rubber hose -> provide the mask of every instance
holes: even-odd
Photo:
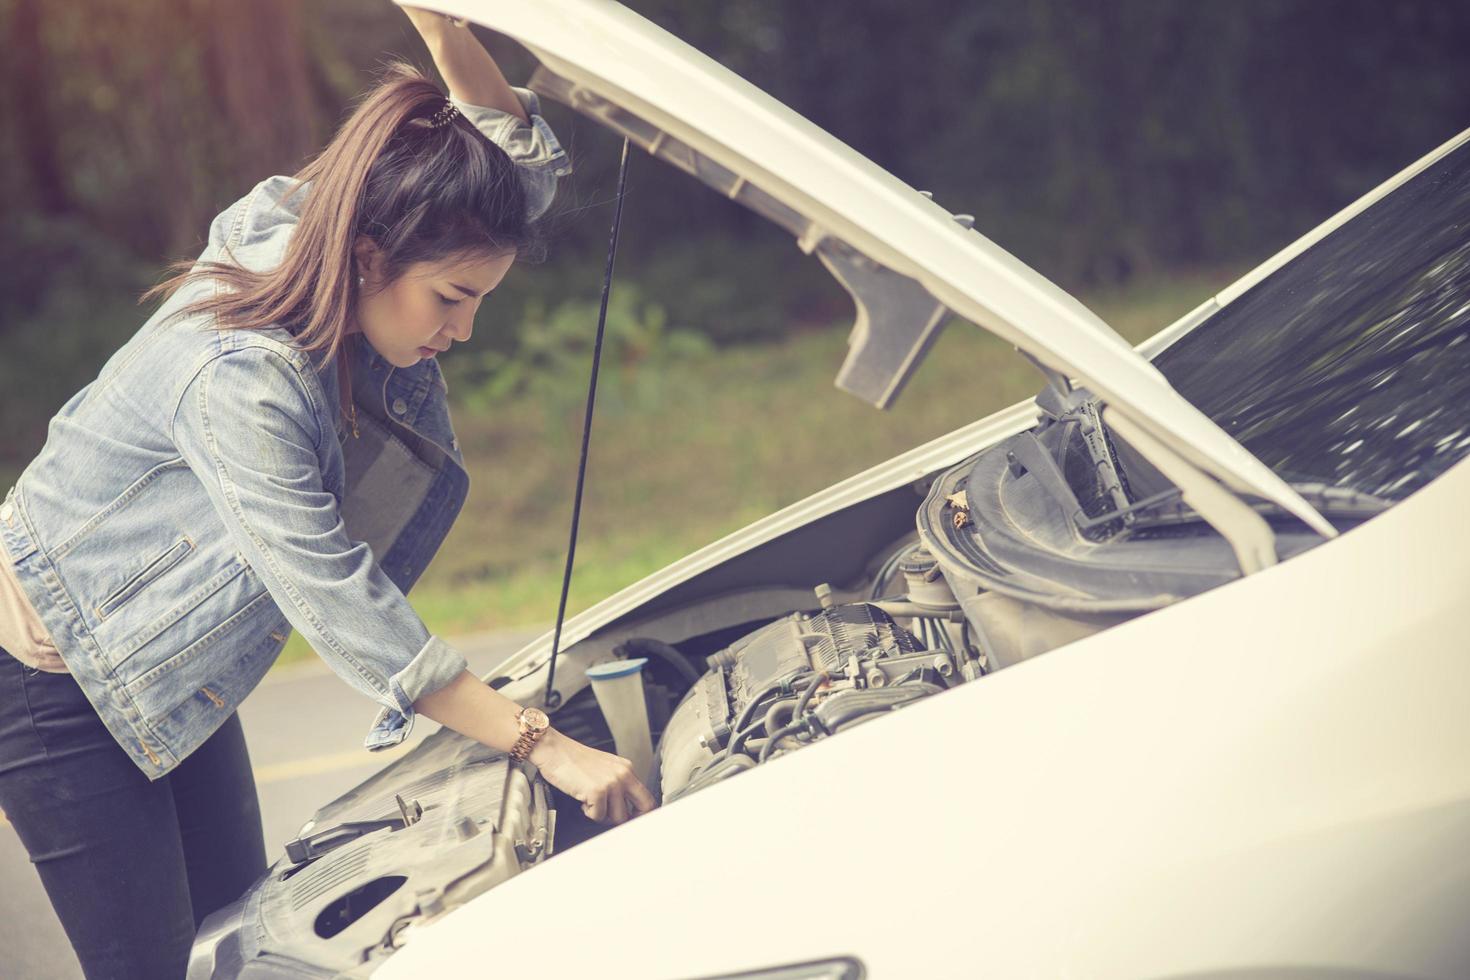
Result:
[[[619,645],[615,651],[634,656],[650,656],[658,658],[676,669],[680,675],[692,685],[698,683],[702,675],[675,646],[656,639],[646,638],[632,638]]]

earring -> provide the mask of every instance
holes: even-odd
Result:
[[[358,283],[359,287],[364,286],[365,282],[365,276],[359,275],[358,279]]]

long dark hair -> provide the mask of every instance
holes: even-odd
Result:
[[[430,126],[430,118],[446,104],[443,92],[414,67],[397,61],[389,64],[321,154],[293,177],[299,182],[287,197],[308,186],[301,214],[279,266],[259,273],[228,262],[178,262],[170,267],[171,276],[144,294],[141,301],[170,296],[189,282],[212,278],[225,288],[180,309],[176,315],[215,314],[219,329],[255,329],[286,325],[301,349],[335,356],[356,316],[358,267],[353,248],[360,234],[373,239],[380,252],[382,282],[392,281],[414,263],[535,250],[540,241],[527,216],[527,198],[508,156],[457,112],[447,125]]]

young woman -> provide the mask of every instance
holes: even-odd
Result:
[[[467,28],[426,12],[409,10],[450,89],[451,100],[410,68],[395,65],[365,98],[319,157],[293,178],[269,178],[214,220],[203,256],[159,288],[163,306],[52,421],[48,441],[0,506],[0,807],[17,829],[88,977],[180,977],[197,926],[206,915],[238,896],[266,867],[254,782],[235,709],[272,663],[294,627],[345,681],[383,707],[366,743],[372,749],[401,742],[418,712],[490,746],[528,759],[595,819],[618,822],[655,804],[626,761],[565,737],[470,675],[460,654],[428,631],[403,596],[437,551],[468,488],[435,355],[470,338],[475,311],[535,240],[534,220],[546,209],[567,161],[529,91],[512,89]]]

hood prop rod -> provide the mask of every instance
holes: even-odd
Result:
[[[605,331],[605,325],[622,213],[629,156],[629,141],[625,138],[622,148],[617,187],[615,208],[610,235],[586,404],[581,446],[565,567],[553,636],[544,704],[547,709],[559,708],[561,699],[554,687],[555,671],[573,567],[588,458],[598,376]]]

